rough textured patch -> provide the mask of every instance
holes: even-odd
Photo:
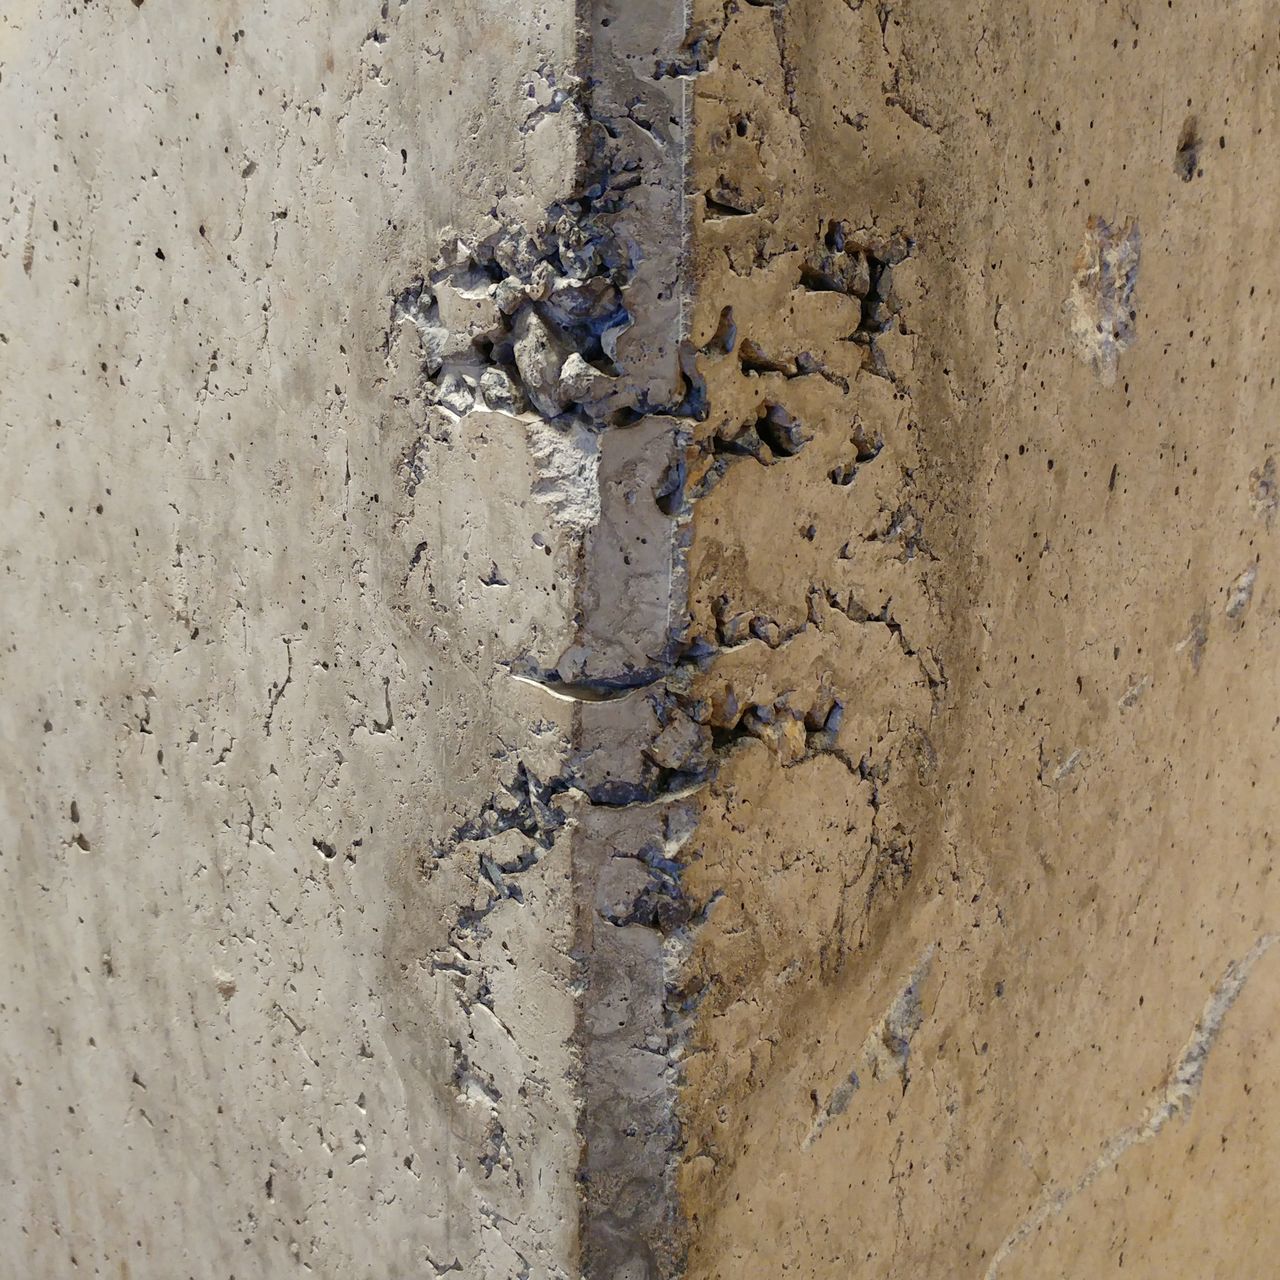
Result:
[[[1083,242],[1076,259],[1075,273],[1064,310],[1081,358],[1089,363],[1106,387],[1115,382],[1119,357],[1135,340],[1134,294],[1141,256],[1141,235],[1134,219],[1116,227],[1097,215],[1089,216]]]
[[[1274,1171],[1278,1043],[1265,1015],[1275,989],[1275,774],[1274,387],[1265,369],[1280,282],[1255,246],[1274,218],[1263,143],[1276,108],[1279,46],[1260,5],[1211,30],[1185,9],[791,2],[783,5],[703,3],[694,11],[715,54],[695,83],[694,327],[709,409],[690,468],[707,490],[693,511],[689,577],[694,626],[728,646],[705,686],[712,716],[737,725],[684,852],[686,892],[707,911],[686,959],[681,1200],[691,1223],[690,1278],[725,1280],[752,1273],[826,1277],[1266,1274],[1276,1247],[1274,1215],[1257,1189]],[[828,697],[841,713],[816,743],[808,727]]]
[[[1277,1178],[1274,893],[1276,396],[1266,357],[1280,279],[1264,253],[1275,205],[1266,180],[1280,46],[1260,3],[1211,24],[1183,7],[838,0],[492,0],[440,15],[380,0],[321,17],[290,0],[258,13],[20,0],[0,15],[0,341],[6,474],[0,868],[7,961],[0,1010],[5,1250],[25,1274],[424,1276],[728,1280],[752,1276],[1267,1275],[1277,1240],[1262,1188]]]

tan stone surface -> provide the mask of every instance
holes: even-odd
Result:
[[[694,514],[691,603],[702,628],[739,644],[710,674],[804,713],[831,696],[845,707],[838,734],[787,738],[757,725],[730,753],[707,797],[687,881],[711,912],[695,939],[688,986],[698,1002],[685,1059],[683,1205],[693,1221],[690,1277],[1270,1275],[1280,1232],[1275,1195],[1278,952],[1269,950],[1280,916],[1272,875],[1276,810],[1275,389],[1269,353],[1280,281],[1267,249],[1276,211],[1268,158],[1277,116],[1277,35],[1264,4],[1195,12],[1190,5],[865,4],[794,0],[789,5],[702,5],[715,59],[695,87],[695,337],[706,345],[732,306],[737,350],[705,357],[711,415],[701,431],[730,437],[768,401],[799,419],[810,442],[781,460],[735,456]],[[891,271],[894,319],[871,351],[848,341],[861,309],[848,292],[812,291],[829,223],[872,248],[906,236],[911,253]],[[846,485],[827,478],[883,440]]]

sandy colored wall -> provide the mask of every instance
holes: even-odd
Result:
[[[791,4],[704,7],[715,60],[696,84],[696,340],[705,344],[732,306],[737,350],[707,357],[711,410],[702,465],[730,464],[694,513],[693,604],[703,629],[739,644],[711,673],[760,711],[708,793],[692,877],[702,902],[721,894],[697,940],[689,981],[700,1002],[688,1053],[683,1196],[694,1221],[690,1275],[916,1276],[1265,1275],[1275,1251],[1275,990],[1276,688],[1274,323],[1279,282],[1265,245],[1276,214],[1267,161],[1277,110],[1277,36],[1266,5]],[[775,403],[802,424],[803,447],[740,448],[763,406]],[[815,734],[834,699],[844,707],[837,733]]]
[[[27,1274],[415,1276],[735,1280],[741,1276],[1266,1275],[1272,1253],[1277,903],[1269,881],[1274,814],[1276,409],[1267,338],[1280,284],[1265,248],[1275,211],[1267,180],[1280,47],[1264,6],[865,3],[859,0],[488,3],[451,13],[415,4],[222,6],[210,17],[149,1],[63,8],[30,0],[0,14],[0,411],[5,469],[3,679],[0,1249]]]

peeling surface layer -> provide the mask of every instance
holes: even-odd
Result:
[[[694,918],[681,968],[681,1204],[691,1225],[690,1280],[729,1280],[750,1273],[827,1277],[1266,1274],[1273,1266],[1276,1215],[1256,1189],[1274,1171],[1280,1044],[1264,1013],[1278,980],[1264,955],[1280,914],[1273,882],[1276,618],[1273,591],[1276,392],[1265,372],[1280,282],[1256,245],[1275,219],[1265,157],[1280,50],[1263,5],[1244,5],[1211,31],[1184,9],[1064,5],[705,2],[692,9],[698,47],[690,172],[694,342],[706,397],[683,461],[689,512],[690,632],[710,658],[691,686],[719,756],[680,859]]]
[[[485,0],[459,8],[368,0],[327,8],[11,2],[0,17],[0,420],[9,498],[0,531],[7,603],[0,618],[0,1090],[7,1115],[0,1242],[22,1275],[441,1277],[564,1280],[1270,1275],[1280,1238],[1265,1187],[1280,1180],[1276,928],[1278,394],[1269,367],[1279,286],[1269,155],[1280,105],[1280,33],[1260,0],[1211,23],[1181,5],[793,0]]]

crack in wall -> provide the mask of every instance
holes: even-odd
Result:
[[[845,1113],[862,1082],[857,1067],[876,1081],[896,1075],[904,1095],[910,1083],[909,1063],[911,1038],[924,1022],[920,1000],[920,989],[930,973],[937,945],[929,943],[882,1016],[870,1029],[848,1074],[832,1091],[826,1103],[818,1106],[809,1130],[801,1144],[802,1151],[811,1149],[829,1123]]]
[[[672,1278],[683,1268],[684,1230],[676,1200],[675,1173],[683,1154],[676,1103],[688,1030],[707,989],[688,979],[686,957],[723,891],[691,897],[684,881],[697,814],[691,802],[736,752],[758,741],[787,769],[829,753],[859,782],[871,781],[873,810],[888,772],[838,745],[851,696],[827,677],[802,692],[792,686],[784,650],[836,609],[852,623],[885,627],[936,688],[944,682],[935,662],[907,641],[887,599],[874,611],[848,593],[813,584],[804,623],[784,627],[765,610],[716,606],[714,637],[692,623],[685,564],[695,510],[737,466],[794,468],[826,424],[791,405],[804,380],[851,395],[842,357],[776,349],[758,335],[739,339],[732,306],[701,349],[687,338],[685,178],[690,80],[713,65],[721,32],[688,30],[683,5],[642,13],[599,0],[584,7],[595,37],[583,47],[584,72],[566,89],[545,76],[549,111],[576,111],[583,133],[576,190],[548,207],[534,227],[510,224],[479,238],[450,234],[434,262],[392,299],[387,347],[409,337],[428,425],[400,464],[410,497],[425,476],[430,445],[450,446],[460,419],[484,411],[524,432],[534,471],[533,492],[577,550],[576,642],[554,661],[530,656],[502,662],[509,677],[570,705],[572,747],[550,777],[539,777],[521,756],[504,786],[418,860],[423,876],[464,855],[473,896],[450,913],[446,941],[427,958],[431,972],[449,975],[466,1017],[496,1016],[483,947],[504,916],[527,907],[527,886],[548,857],[569,859],[577,904],[584,1267],[592,1276]],[[796,291],[848,299],[836,340],[862,348],[859,370],[892,381],[879,339],[902,325],[892,272],[913,250],[912,240],[825,219],[808,251],[793,250]],[[503,1099],[460,1041],[454,1045],[456,1095],[485,1118],[474,1155],[485,1180],[511,1168]],[[713,424],[703,361],[722,361],[762,386],[752,410]],[[905,882],[911,871],[911,841],[873,825],[866,856],[875,866],[866,909],[884,882]],[[822,472],[836,488],[849,488],[880,457],[885,440],[857,422],[846,455]],[[748,644],[779,656],[746,696],[716,673],[726,657]],[[756,217],[757,197],[722,177],[706,198],[709,219]],[[646,574],[657,580],[655,608],[633,621],[628,587]],[[882,537],[903,537],[908,560],[917,544],[896,511]],[[488,581],[507,582],[495,564]]]
[[[675,1081],[666,983],[680,935],[699,918],[683,895],[678,851],[688,833],[672,815],[714,770],[714,743],[681,705],[686,665],[709,657],[684,651],[680,523],[688,517],[678,483],[670,511],[651,494],[652,518],[631,518],[628,496],[644,489],[655,448],[673,450],[682,439],[680,423],[706,415],[695,354],[683,340],[684,286],[670,220],[682,216],[687,93],[682,82],[715,47],[687,34],[682,3],[631,12],[603,0],[583,6],[578,73],[558,83],[544,68],[537,122],[549,112],[576,111],[580,132],[575,188],[530,227],[508,224],[480,238],[450,234],[433,264],[392,299],[387,354],[412,358],[428,424],[400,464],[410,497],[426,475],[431,446],[453,447],[459,420],[483,411],[523,432],[533,472],[533,499],[546,505],[570,553],[578,640],[558,660],[516,659],[503,663],[511,679],[570,705],[572,748],[548,778],[519,754],[505,783],[479,810],[463,817],[418,860],[423,876],[464,856],[472,897],[450,908],[445,940],[427,959],[432,972],[448,976],[467,1022],[495,1013],[485,947],[505,913],[522,910],[547,858],[566,859],[581,903],[575,959],[578,971],[583,1145],[581,1238],[587,1275],[675,1275],[682,1248],[670,1175],[678,1148],[672,1126]],[[511,1165],[504,1099],[466,1041],[456,1042],[454,1093],[479,1119],[474,1154],[482,1179],[504,1175]],[[643,572],[653,581],[651,607],[633,621],[626,591]],[[620,1081],[642,1079],[625,1109],[602,1097]],[[621,1034],[615,1011],[620,1001],[633,1012]],[[630,980],[650,994],[631,1002]]]
[[[1262,934],[1243,957],[1230,963],[1211,993],[1184,1048],[1171,1069],[1163,1088],[1153,1097],[1142,1122],[1127,1127],[1108,1140],[1092,1163],[1069,1185],[1048,1184],[1034,1208],[999,1245],[985,1271],[983,1280],[993,1280],[1014,1251],[1104,1174],[1113,1169],[1131,1148],[1153,1141],[1176,1115],[1189,1116],[1200,1090],[1211,1053],[1221,1033],[1226,1017],[1242,992],[1254,967],[1280,939],[1280,933]]]

